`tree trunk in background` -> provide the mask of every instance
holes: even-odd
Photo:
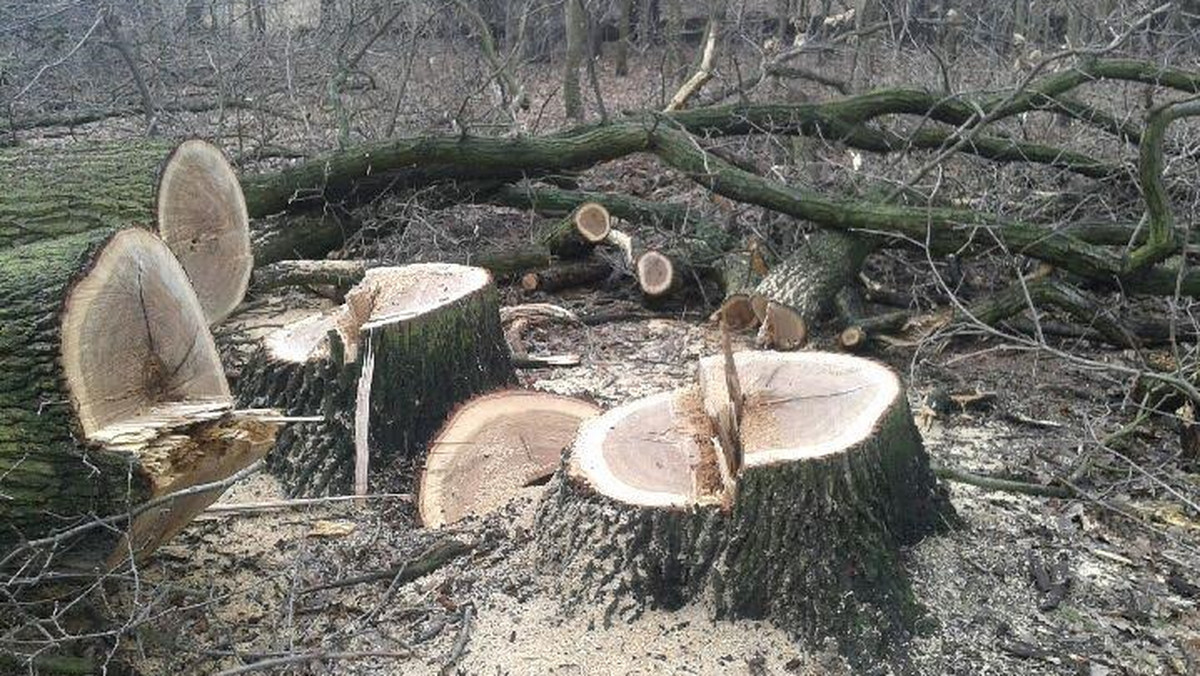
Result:
[[[628,74],[628,57],[632,35],[632,8],[633,0],[619,0],[618,29],[618,39],[615,56],[615,73],[619,76],[624,76]]]
[[[569,118],[575,120],[583,120],[583,109],[579,73],[584,55],[587,38],[586,20],[580,0],[565,0],[565,22],[567,38],[563,84],[564,113]]]
[[[189,33],[194,34],[201,32],[204,29],[203,22],[205,7],[203,0],[187,0],[185,7],[185,23]]]

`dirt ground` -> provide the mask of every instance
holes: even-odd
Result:
[[[543,487],[527,487],[502,513],[432,533],[419,527],[408,495],[261,512],[207,512],[141,571],[148,588],[169,589],[185,606],[145,625],[121,653],[143,673],[212,673],[262,659],[332,654],[327,661],[299,660],[265,673],[360,674],[856,674],[831,647],[800,645],[766,622],[710,620],[703,606],[648,612],[633,621],[606,625],[597,608],[564,607],[537,570],[532,513]],[[1092,490],[1088,471],[1078,481],[1093,500],[1044,499],[950,483],[952,499],[966,525],[947,534],[926,539],[906,554],[917,597],[934,621],[908,645],[908,661],[877,665],[877,673],[1114,674],[1190,674],[1200,669],[1199,523],[1169,485],[1184,479],[1195,489],[1197,475],[1160,474],[1178,445],[1170,430],[1149,428],[1120,459],[1096,448],[1088,425],[1105,418],[1120,402],[1123,382],[982,338],[876,352],[905,376],[911,405],[920,419],[928,452],[936,463],[979,473],[1016,474],[1032,481],[1066,473],[1084,458],[1107,478]],[[592,398],[606,406],[677,386],[690,378],[697,358],[719,349],[719,335],[711,321],[665,317],[533,331],[525,337],[530,354],[577,352],[584,362],[578,368],[523,371],[524,386]],[[395,566],[447,535],[478,544],[473,553],[411,582],[389,588],[389,579],[306,593],[305,588]],[[281,498],[270,475],[260,474],[227,493],[220,506]],[[953,394],[987,393],[986,406],[934,411],[926,404],[943,389]],[[228,345],[249,334],[246,324],[279,322],[278,305],[261,301],[222,342]],[[1034,583],[1035,566],[1064,586],[1065,594],[1056,605]],[[596,293],[554,299],[578,310],[597,304]],[[412,487],[411,476],[397,476],[391,485]],[[1127,478],[1111,481],[1123,466]],[[294,308],[299,299],[276,300]],[[1149,469],[1141,473],[1125,457]]]

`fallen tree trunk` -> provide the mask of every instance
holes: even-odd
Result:
[[[52,549],[70,553],[71,560],[88,566],[144,554],[182,528],[192,516],[219,497],[219,492],[197,493],[138,515],[132,522],[87,529],[97,518],[124,514],[150,500],[232,475],[266,453],[273,441],[276,424],[235,414],[222,367],[201,307],[183,269],[161,239],[144,230],[106,231],[80,232],[0,252],[0,419],[0,490],[6,498],[0,502],[0,557],[19,542],[67,533]],[[129,539],[117,545],[118,535],[129,532]]]
[[[512,383],[513,372],[500,324],[498,294],[486,270],[446,264],[417,264],[397,268],[375,268],[367,272],[362,282],[347,294],[346,303],[335,312],[310,316],[270,334],[244,367],[237,384],[238,397],[245,405],[274,407],[296,416],[320,416],[320,421],[295,424],[282,432],[268,464],[291,497],[367,491],[368,469],[379,471],[416,459],[452,407],[474,395]]]
[[[6,187],[0,195],[0,247],[18,245],[93,230],[112,231],[132,226],[155,227],[184,267],[212,324],[220,321],[242,301],[253,265],[246,207],[237,177],[219,149],[205,142],[193,139],[175,147],[154,141],[70,145],[60,148],[20,148],[0,152],[0,172]]]
[[[521,279],[521,288],[528,292],[539,291],[545,293],[552,293],[556,291],[577,286],[582,286],[609,278],[612,274],[612,268],[607,262],[596,260],[586,260],[554,265],[546,269],[527,273]]]
[[[366,273],[366,265],[363,261],[349,260],[285,260],[256,268],[252,276],[251,289],[259,293],[273,289],[290,286],[332,286],[345,291],[361,282]]]
[[[849,654],[872,657],[904,637],[920,614],[900,562],[900,549],[954,521],[953,511],[933,476],[898,378],[885,368],[865,360],[836,354],[755,352],[702,360],[699,386],[633,401],[584,424],[538,511],[536,531],[541,568],[553,577],[569,607],[600,603],[609,617],[635,615],[647,607],[675,608],[699,600],[717,618],[767,618],[793,633],[816,641],[832,636]],[[716,412],[732,401],[738,425],[719,434],[722,423]]]

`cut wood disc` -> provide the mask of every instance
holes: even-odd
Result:
[[[201,140],[189,140],[178,146],[167,159],[160,176],[157,194],[157,219],[160,234],[179,259],[191,280],[211,325],[225,318],[244,298],[254,264],[249,233],[249,221],[246,204],[237,176],[219,148]]]
[[[581,422],[598,414],[601,409],[591,403],[563,396],[534,391],[508,390],[477,397],[456,409],[430,446],[420,484],[419,507],[422,522],[431,528],[456,522],[464,517],[487,514],[506,504],[522,488],[548,478],[560,464],[562,452],[574,439]]]
[[[289,415],[322,417],[321,421],[286,427],[269,462],[290,496],[307,496],[364,491],[367,470],[417,458],[454,406],[475,395],[511,384],[514,375],[499,318],[499,299],[490,275],[483,269],[459,265],[430,263],[371,269],[347,295],[345,304],[335,311],[312,315],[270,334],[247,363],[238,384],[239,399],[244,406],[281,408]]]
[[[0,374],[0,427],[12,432],[0,436],[0,506],[0,545],[61,532],[203,483],[223,480],[264,455],[271,446],[278,424],[231,410],[232,400],[204,313],[183,269],[166,245],[153,233],[137,228],[121,231],[97,230],[38,242],[0,253]],[[57,548],[77,565],[115,564],[131,554],[141,556],[181,529],[197,512],[219,497],[220,491],[207,491],[169,501],[139,514],[126,531],[124,522],[115,521],[116,528],[80,529]],[[129,536],[121,545],[115,539],[123,533]]]
[[[679,282],[676,267],[668,256],[660,252],[651,250],[644,253],[636,259],[636,275],[641,289],[647,296],[656,297],[664,295],[671,291]]]
[[[647,606],[672,607],[702,599],[716,617],[768,617],[798,635],[815,638],[830,636],[867,653],[906,635],[919,613],[900,563],[900,548],[944,526],[954,513],[932,473],[898,377],[883,365],[846,354],[746,352],[702,359],[695,386],[631,402],[584,423],[538,514],[537,529],[541,559],[572,605],[590,601],[634,612]]]
[[[604,241],[608,236],[611,226],[611,220],[608,210],[598,203],[589,202],[581,205],[574,212],[573,219],[579,234],[587,241],[593,244],[597,244]]]

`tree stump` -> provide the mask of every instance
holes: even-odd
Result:
[[[0,552],[21,541],[55,535],[96,518],[123,513],[144,502],[199,484],[226,478],[268,452],[274,437],[276,424],[234,413],[229,390],[201,305],[181,265],[158,236],[137,228],[116,232],[101,229],[15,247],[0,254],[0,452]],[[114,549],[114,529],[94,528],[61,543],[88,566],[107,558],[147,552],[182,528],[194,514],[220,496],[216,491],[190,496],[141,513],[133,522],[130,540]]]
[[[954,513],[931,471],[900,382],[890,370],[873,362],[843,354],[754,352],[701,360],[699,385],[630,402],[584,424],[538,512],[537,531],[543,569],[555,577],[571,604],[600,603],[610,619],[652,606],[675,608],[692,601],[703,602],[715,617],[766,617],[800,636],[843,638],[848,652],[876,650],[911,628],[919,610],[900,564],[899,550],[940,528]]]
[[[598,415],[601,411],[595,404],[576,399],[537,391],[507,390],[477,397],[456,409],[430,445],[421,477],[418,504],[422,523],[430,528],[446,525],[467,517],[487,514],[506,504],[521,488],[547,480],[559,465],[562,453],[572,442],[582,421]]]
[[[471,396],[510,384],[515,376],[500,324],[498,295],[489,273],[482,269],[450,264],[417,264],[400,267],[370,269],[338,310],[305,318],[271,334],[246,364],[237,383],[239,400],[247,406],[271,406],[297,416],[317,416],[321,420],[296,424],[283,431],[268,463],[290,496],[304,496],[366,492],[367,467],[384,468],[395,462],[415,460],[453,407]]]
[[[109,232],[132,226],[155,227],[187,271],[211,325],[220,321],[243,299],[253,266],[246,205],[237,177],[219,149],[201,140],[189,140],[176,147],[156,141],[78,144],[59,148],[19,148],[0,152],[0,181],[6,188],[0,192],[0,247],[24,244],[94,230]]]

